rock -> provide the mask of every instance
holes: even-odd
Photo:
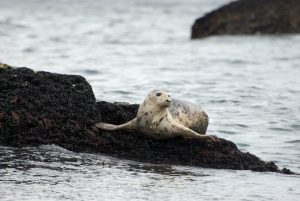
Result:
[[[35,72],[27,68],[2,68],[0,72],[0,145],[7,146],[37,146],[43,144],[55,144],[72,151],[81,152],[101,153],[120,158],[135,160],[144,162],[199,166],[209,168],[281,172],[288,174],[294,173],[287,169],[280,170],[273,162],[264,162],[252,154],[241,152],[234,143],[221,138],[216,142],[207,142],[177,138],[165,141],[154,140],[137,132],[115,131],[107,131],[99,130],[93,125],[97,122],[102,121],[117,124],[126,122],[134,118],[139,105],[135,104],[96,102],[92,89],[83,77],[75,75],[66,75],[44,72]]]
[[[64,146],[69,146],[81,142],[90,143],[86,138],[81,138],[80,130],[85,131],[87,127],[93,125],[96,116],[99,117],[95,107],[95,98],[91,87],[82,76],[70,75],[63,75],[45,72],[36,72],[27,68],[8,68],[0,70],[0,145],[21,146],[47,144],[55,143]]]
[[[191,39],[206,37],[206,36],[217,35],[256,34],[273,34],[296,33],[300,33],[300,5],[299,0],[239,0],[230,3],[216,10],[209,13],[195,21],[192,27]]]

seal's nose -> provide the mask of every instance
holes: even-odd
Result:
[[[173,101],[171,99],[167,99],[167,102],[170,103]]]

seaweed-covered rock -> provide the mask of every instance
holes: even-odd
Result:
[[[102,121],[117,124],[127,122],[135,117],[139,105],[135,104],[96,102],[92,89],[83,77],[75,75],[66,75],[44,72],[35,72],[27,68],[12,68],[8,67],[0,68],[0,145],[9,146],[35,146],[43,144],[56,144],[69,150],[80,152],[96,152],[122,158],[154,163],[162,163],[186,165],[214,168],[280,172],[288,174],[293,174],[289,169],[280,170],[273,162],[265,162],[250,153],[244,153],[239,150],[234,143],[221,138],[216,142],[208,142],[196,140],[189,140],[178,137],[170,140],[162,141],[154,140],[138,132],[120,131],[107,131],[99,130],[93,125],[97,122]]]
[[[27,68],[8,68],[0,68],[0,144],[4,145],[17,146],[35,145],[44,144],[55,143],[63,145],[75,144],[85,139],[81,137],[80,130],[86,130],[88,125],[92,125],[96,113],[95,108],[95,98],[91,87],[83,77],[75,75],[66,75],[44,72],[36,72]]]
[[[200,38],[212,35],[218,35],[251,34],[271,34],[294,33],[300,33],[300,5],[299,0],[237,0],[209,13],[202,17],[196,20],[192,27],[191,38]]]

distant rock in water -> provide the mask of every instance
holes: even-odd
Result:
[[[26,146],[36,146],[44,144],[55,144],[72,151],[81,152],[101,153],[120,158],[135,160],[145,162],[196,166],[210,168],[280,172],[288,174],[294,174],[289,170],[285,168],[281,170],[272,162],[264,162],[254,155],[240,151],[234,143],[221,138],[216,142],[209,142],[183,139],[179,137],[171,140],[163,141],[154,140],[137,132],[115,131],[107,131],[99,130],[93,125],[97,122],[102,121],[117,124],[126,122],[135,117],[139,105],[135,104],[96,102],[91,86],[86,81],[82,76],[72,75],[67,75],[45,72],[35,72],[28,68],[13,68],[5,65],[0,71],[0,145],[21,147]]]
[[[216,10],[211,12],[196,20],[192,27],[191,39],[192,39],[215,35],[230,35],[243,34],[247,35],[252,34],[272,34],[295,33],[300,33],[300,0],[239,0],[230,3]]]

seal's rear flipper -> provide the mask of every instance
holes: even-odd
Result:
[[[100,129],[107,130],[112,130],[110,131],[117,130],[135,130],[136,128],[136,118],[126,123],[119,125],[115,125],[107,123],[102,123],[102,122],[95,124],[96,127]]]
[[[212,136],[210,135],[200,134],[188,128],[181,125],[173,125],[173,126],[175,133],[176,133],[183,137],[186,137],[194,139],[205,140],[216,141],[216,139]]]
[[[107,130],[116,130],[117,126],[112,124],[104,123],[100,122],[100,123],[95,124],[96,127],[100,129]]]

